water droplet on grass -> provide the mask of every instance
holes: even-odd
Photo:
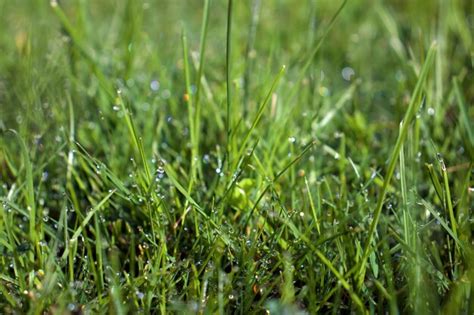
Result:
[[[167,99],[171,97],[171,93],[170,90],[166,89],[162,92],[162,94],[161,95],[163,99]]]
[[[416,155],[415,161],[418,162],[422,161],[421,160],[422,153],[420,152],[419,151]]]
[[[153,91],[158,91],[160,87],[160,85],[159,81],[155,80],[152,80],[150,83],[150,89]]]
[[[344,80],[349,81],[351,81],[352,77],[355,75],[355,71],[350,67],[344,67],[341,72],[341,74]]]
[[[165,170],[164,167],[165,163],[164,161],[160,159],[158,162],[158,166],[156,170],[157,175],[156,180],[158,181],[163,178],[165,174]]]
[[[320,96],[326,97],[330,95],[330,92],[328,88],[323,86],[322,85],[319,89],[319,92]]]
[[[76,309],[76,305],[74,303],[70,303],[67,305],[67,309],[71,312],[74,312]]]

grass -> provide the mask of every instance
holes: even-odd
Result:
[[[405,314],[472,314],[474,310],[474,252],[472,235],[473,161],[473,5],[468,1],[411,1],[406,3],[378,1],[234,1],[88,1],[0,1],[0,253],[0,309],[2,313],[55,314],[105,313],[118,314],[153,313],[314,314],[318,313]]]

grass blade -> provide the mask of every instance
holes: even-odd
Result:
[[[428,51],[427,56],[411,98],[409,106],[406,112],[405,116],[400,125],[400,132],[390,158],[386,176],[385,176],[382,189],[379,195],[375,209],[373,213],[373,219],[370,225],[367,239],[360,264],[358,276],[358,286],[360,288],[365,278],[366,264],[372,249],[372,243],[377,225],[379,221],[387,191],[394,173],[400,151],[405,141],[411,122],[413,119],[421,104],[420,99],[423,87],[427,78],[430,69],[433,63],[437,45],[433,43]]]

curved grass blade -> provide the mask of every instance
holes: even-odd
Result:
[[[402,147],[407,136],[411,121],[412,121],[421,104],[420,99],[422,91],[430,69],[433,63],[437,47],[436,41],[435,43],[434,41],[429,50],[424,64],[422,68],[408,108],[404,117],[400,125],[400,132],[394,148],[391,155],[385,178],[383,183],[382,190],[379,194],[378,200],[373,215],[373,219],[370,226],[368,236],[360,263],[358,275],[358,287],[360,288],[364,280],[366,268],[367,260],[372,250],[372,243],[379,220],[387,191],[394,173],[398,158]]]

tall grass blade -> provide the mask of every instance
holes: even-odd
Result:
[[[385,199],[386,194],[396,167],[397,160],[402,146],[404,144],[411,122],[413,119],[421,104],[420,99],[421,93],[429,72],[433,63],[437,45],[433,43],[428,51],[425,62],[422,68],[416,85],[412,95],[410,103],[402,122],[400,132],[391,155],[386,174],[384,178],[383,186],[379,195],[376,206],[373,213],[373,219],[370,225],[368,234],[361,261],[358,263],[360,264],[358,276],[358,287],[361,287],[365,277],[367,259],[373,249],[372,244],[376,228],[378,224]]]

